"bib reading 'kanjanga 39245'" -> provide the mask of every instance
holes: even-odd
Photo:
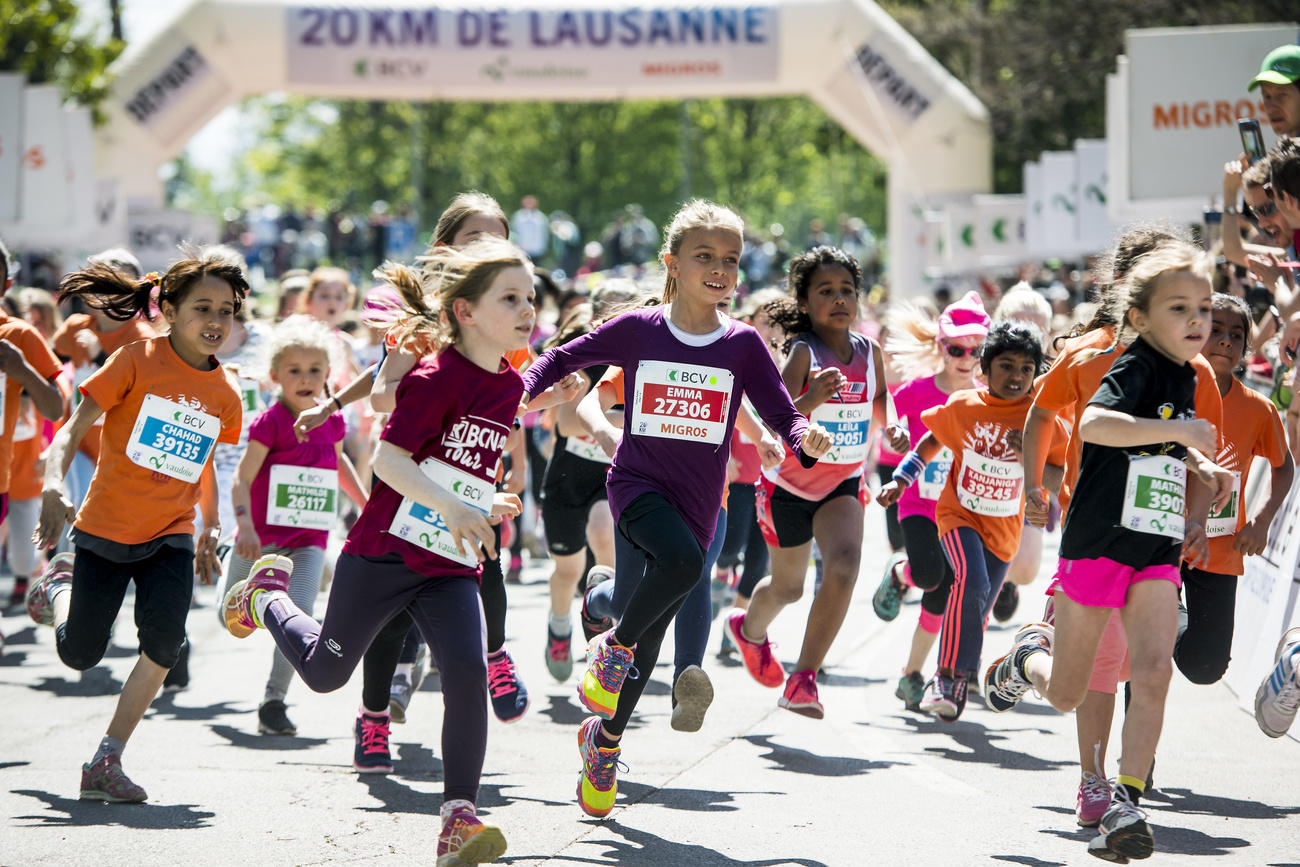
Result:
[[[471,546],[468,554],[462,553],[455,543],[441,514],[407,497],[403,499],[389,528],[388,532],[424,549],[457,563],[468,566],[478,565],[477,550]],[[463,503],[490,515],[495,487],[491,483],[432,458],[427,458],[419,465],[422,472],[440,487],[450,492]]]
[[[133,463],[175,479],[191,483],[198,481],[209,454],[221,430],[218,418],[202,411],[152,394],[146,394],[127,443],[127,456]]]
[[[975,513],[992,517],[1007,517],[1019,514],[1024,474],[1023,465],[1017,460],[1002,460],[983,456],[968,448],[963,450],[960,474],[957,481],[957,495],[961,506]]]
[[[707,443],[717,445],[724,441],[734,382],[734,375],[726,369],[661,361],[642,361],[638,363],[636,389],[632,412],[632,434]]]

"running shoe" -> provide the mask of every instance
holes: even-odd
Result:
[[[597,636],[610,630],[615,625],[610,617],[596,618],[589,614],[587,606],[589,595],[594,588],[603,583],[614,578],[614,570],[607,566],[596,565],[589,570],[586,577],[586,589],[583,594],[580,617],[585,639],[589,643]]]
[[[793,672],[787,681],[782,695],[778,700],[778,705],[801,715],[816,719],[823,719],[825,710],[819,700],[816,682],[816,672],[811,670]]]
[[[723,629],[718,655],[721,658],[729,658],[735,653],[737,649],[735,644],[726,630]]]
[[[414,688],[409,677],[403,673],[394,675],[390,685],[389,715],[392,723],[397,724],[404,724],[406,720],[406,710],[410,702]]]
[[[915,712],[921,712],[920,704],[926,689],[926,681],[919,672],[909,672],[900,677],[895,693],[896,697],[902,700],[907,710]]]
[[[276,699],[271,699],[263,703],[258,709],[259,733],[265,735],[272,735],[293,736],[297,734],[296,725],[287,717],[287,707],[284,701]]]
[[[1294,722],[1300,702],[1300,627],[1293,627],[1283,634],[1275,652],[1275,665],[1256,691],[1255,718],[1260,729],[1270,737],[1277,738],[1283,736]]]
[[[743,636],[742,629],[747,611],[740,609],[733,609],[724,619],[724,627],[740,651],[747,670],[762,685],[772,688],[779,688],[785,681],[785,672],[780,662],[776,660],[773,654],[773,645],[766,637],[760,642],[751,641]]]
[[[353,765],[357,772],[364,774],[389,774],[394,770],[389,746],[390,728],[390,717],[386,714],[372,714],[363,710],[358,713],[354,726],[354,758]]]
[[[250,569],[249,577],[232,585],[225,595],[223,606],[223,616],[227,630],[237,638],[245,638],[262,625],[257,619],[253,601],[257,594],[264,591],[286,591],[293,568],[293,562],[283,555],[268,554],[257,560]]]
[[[697,665],[690,665],[685,668],[673,684],[671,726],[674,731],[693,732],[700,730],[705,715],[714,698],[714,691],[710,680],[705,672]]]
[[[521,575],[522,571],[522,558],[518,555],[512,555],[510,561],[509,567],[505,576],[505,583],[518,585],[523,583]],[[502,547],[506,547],[504,543]]]
[[[992,613],[997,623],[1005,623],[1011,620],[1014,616],[1018,607],[1020,598],[1018,588],[1015,584],[1005,581],[1002,586],[992,608]]]
[[[628,676],[635,678],[639,676],[633,664],[635,647],[630,648],[616,644],[613,629],[593,639],[588,646],[586,656],[589,666],[577,690],[580,703],[601,718],[608,720],[614,716],[623,684]]]
[[[41,625],[53,625],[52,591],[56,585],[71,585],[74,554],[64,552],[52,558],[41,576],[31,583],[26,592],[26,604],[29,615],[33,621]]]
[[[1024,675],[1024,662],[1033,652],[1050,651],[1054,628],[1044,623],[1031,623],[1021,628],[1014,636],[1012,650],[989,666],[984,677],[984,694],[987,707],[995,712],[1003,712],[1015,706],[1033,685]]]
[[[84,764],[82,768],[80,800],[101,800],[112,803],[143,803],[148,799],[144,789],[131,781],[121,769],[121,754],[111,753],[91,764]]]
[[[174,693],[187,689],[190,681],[188,662],[190,653],[190,642],[186,638],[180,650],[177,661],[167,673],[163,682],[163,693]]]
[[[447,814],[438,838],[436,867],[462,867],[492,862],[505,853],[507,847],[505,838],[500,828],[482,823],[475,814],[474,805],[464,799],[448,802],[444,809]]]
[[[580,807],[585,814],[601,819],[612,811],[617,796],[617,775],[620,763],[621,747],[606,748],[598,746],[595,741],[596,735],[600,731],[601,717],[589,717],[581,724],[578,735],[578,743],[583,766],[577,788],[577,794]]]
[[[950,677],[937,672],[926,686],[924,695],[919,704],[919,710],[924,713],[933,714],[945,722],[954,722],[959,718],[966,704],[970,676],[962,671]]]
[[[503,646],[499,651],[488,656],[488,683],[490,697],[494,712],[498,719],[505,723],[515,722],[525,714],[529,706],[529,694],[519,676],[512,658]]]
[[[1112,786],[1107,780],[1094,773],[1086,773],[1078,789],[1076,800],[1076,813],[1077,823],[1083,827],[1097,827],[1110,804],[1112,792]]]
[[[560,683],[567,681],[573,670],[573,659],[571,647],[572,641],[572,635],[559,636],[552,632],[548,624],[547,629],[546,666],[549,672]]]
[[[1153,834],[1146,821],[1146,813],[1134,804],[1123,786],[1116,786],[1109,805],[1099,822],[1100,834],[1088,843],[1088,853],[1100,859],[1117,863],[1126,863],[1130,859],[1148,859],[1154,851]]]
[[[907,555],[903,552],[895,552],[890,557],[886,565],[883,577],[873,597],[872,603],[876,616],[885,621],[891,621],[898,616],[903,598],[906,592],[906,585],[902,583],[898,576],[899,567],[907,562]]]
[[[6,607],[17,607],[25,604],[28,585],[28,577],[15,577],[14,583]]]

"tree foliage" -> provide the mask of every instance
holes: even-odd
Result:
[[[1295,0],[1091,0],[1069,3],[1052,0],[881,0],[883,6],[937,59],[980,98],[990,110],[994,139],[994,180],[996,192],[1019,192],[1024,161],[1036,159],[1043,150],[1071,150],[1076,139],[1105,137],[1105,75],[1115,69],[1115,58],[1124,51],[1124,30],[1137,28],[1296,21],[1300,11]]]
[[[0,0],[0,71],[23,73],[31,84],[57,83],[66,99],[96,109],[107,94],[110,78],[106,69],[120,53],[124,44],[114,39],[105,40],[81,25],[78,4],[73,0]],[[96,121],[103,120],[96,110]]]

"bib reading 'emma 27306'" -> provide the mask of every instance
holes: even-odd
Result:
[[[632,412],[631,434],[716,444],[724,442],[735,376],[729,371],[721,368],[661,361],[643,361],[638,364],[636,387]]]
[[[456,563],[473,567],[478,564],[477,551],[473,548],[466,554],[462,553],[453,540],[446,524],[440,513],[409,498],[403,499],[387,532]],[[432,458],[427,458],[419,466],[424,475],[465,504],[490,515],[495,487],[491,483]]]

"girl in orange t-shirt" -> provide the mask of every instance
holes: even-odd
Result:
[[[892,504],[941,448],[948,448],[955,458],[935,511],[944,552],[956,576],[942,623],[938,672],[927,686],[919,708],[949,722],[957,720],[964,708],[970,681],[977,676],[985,624],[1019,542],[1024,516],[1024,469],[1020,459],[1022,428],[1031,400],[1031,387],[1042,363],[1042,336],[1034,325],[1013,320],[996,323],[989,333],[980,359],[989,389],[954,392],[945,405],[927,410],[921,415],[929,430],[877,497],[883,507]],[[1052,487],[1059,483],[1066,442],[1064,425],[1059,425],[1048,458]]]
[[[160,282],[160,311],[170,327],[168,335],[141,340],[122,347],[80,387],[84,398],[48,449],[37,538],[39,546],[52,547],[73,511],[61,487],[77,446],[99,417],[104,416],[99,463],[70,534],[77,556],[58,555],[29,591],[28,610],[35,621],[55,627],[57,652],[64,663],[77,670],[89,669],[102,659],[129,583],[134,582],[140,655],[119,696],[115,713],[93,758],[82,767],[81,799],[142,803],[148,796],[121,770],[121,751],[181,654],[195,571],[207,582],[219,571],[215,550],[220,531],[210,503],[204,502],[204,530],[195,543],[194,510],[200,499],[200,478],[211,483],[211,454],[215,443],[239,440],[242,405],[237,390],[215,357],[249,288],[240,269],[216,253],[208,252],[175,263],[160,281],[155,274],[140,283],[100,263],[64,278],[62,296],[79,298],[123,322],[149,309],[151,290]]]

